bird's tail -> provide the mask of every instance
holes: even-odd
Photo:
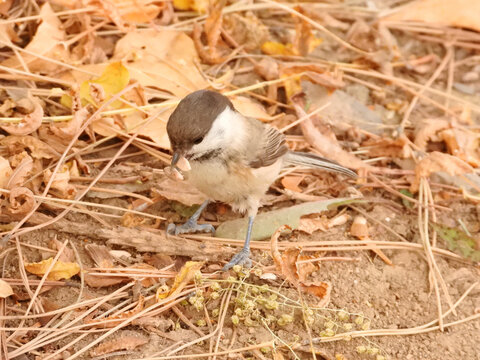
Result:
[[[340,173],[348,176],[354,178],[358,178],[357,174],[353,171],[335,162],[314,154],[309,153],[297,152],[289,151],[284,159],[287,164],[304,166],[312,168],[316,168],[323,169],[328,171]]]

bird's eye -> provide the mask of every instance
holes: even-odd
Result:
[[[203,140],[204,138],[202,137],[200,137],[194,140],[194,144],[196,145],[200,144]]]

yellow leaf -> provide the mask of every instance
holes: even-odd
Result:
[[[162,292],[161,286],[157,291],[156,297],[158,301],[168,297],[172,296],[181,292],[186,285],[192,280],[196,272],[200,270],[204,263],[204,262],[187,261],[175,278],[174,283],[171,288],[169,292]]]
[[[102,102],[107,100],[117,93],[124,89],[127,85],[130,79],[129,71],[123,66],[121,62],[115,62],[110,64],[109,64],[100,77],[94,80],[85,81],[81,84],[80,91],[81,99],[86,101],[94,105],[98,105]],[[103,89],[103,94],[99,95],[95,100],[92,96],[92,89],[91,84],[95,84],[100,85],[101,89]],[[117,108],[123,105],[120,101],[116,101],[111,107]]]
[[[196,11],[202,13],[206,13],[207,10],[209,5],[209,1],[207,0],[174,0],[173,5],[176,9],[181,10],[191,10]],[[213,3],[217,0],[213,1],[211,2]]]
[[[13,294],[13,290],[9,284],[5,281],[1,279],[0,280],[0,298],[5,298],[12,295]]]
[[[301,74],[297,75],[299,76],[291,77],[287,75],[282,75],[281,78],[285,78],[284,83],[284,87],[286,92],[287,98],[287,99],[291,99],[293,95],[294,95],[302,91],[302,88],[300,82],[301,78]]]
[[[282,55],[286,56],[291,55],[295,55],[295,52],[292,44],[287,44],[285,45],[278,42],[268,41],[261,45],[261,51],[268,55]]]
[[[57,261],[50,272],[47,277],[48,280],[55,280],[68,279],[75,275],[79,273],[80,267],[77,263],[71,262],[67,262]],[[29,263],[25,264],[25,269],[31,273],[39,276],[43,276],[46,272],[52,263],[53,257],[37,263]]]

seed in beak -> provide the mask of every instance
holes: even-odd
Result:
[[[189,162],[184,156],[180,156],[177,162],[176,163],[176,167],[177,167],[181,170],[187,172],[191,170],[191,167]]]

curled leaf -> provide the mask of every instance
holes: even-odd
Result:
[[[86,107],[81,107],[81,102],[79,98],[78,101],[75,101],[72,107],[73,112],[73,116],[71,120],[67,122],[61,123],[51,124],[50,129],[56,136],[68,139],[72,139],[79,131],[85,120],[87,120],[89,116],[89,112]]]
[[[5,125],[1,126],[2,129],[9,133],[13,135],[24,136],[29,134],[35,131],[41,126],[44,113],[43,109],[41,105],[37,100],[33,100],[34,108],[33,112],[26,115],[19,124]]]
[[[53,280],[55,281],[65,279],[69,279],[80,272],[80,267],[77,263],[73,262],[67,262],[57,261],[50,272],[47,277],[48,280]],[[36,263],[25,263],[25,269],[29,272],[39,276],[43,276],[51,265],[53,261],[53,257]]]
[[[24,187],[16,187],[11,190],[9,196],[9,203],[8,212],[12,214],[24,215],[30,212],[34,208],[35,204],[35,200],[33,192],[29,189]]]

